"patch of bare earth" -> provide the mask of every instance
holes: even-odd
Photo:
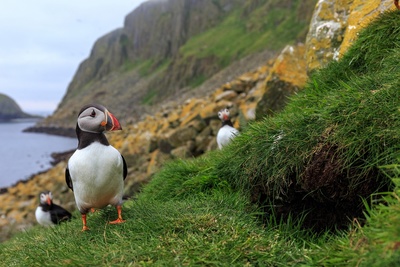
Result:
[[[370,195],[378,190],[381,186],[378,170],[375,169],[360,176],[361,171],[356,164],[350,169],[343,168],[343,164],[336,145],[324,144],[320,143],[316,149],[309,162],[305,167],[297,182],[294,174],[291,178],[291,182],[289,187],[272,201],[272,195],[262,186],[255,186],[252,193],[252,199],[257,202],[266,203],[266,213],[275,213],[279,218],[287,219],[290,215],[293,218],[299,218],[304,215],[303,227],[307,229],[312,229],[317,232],[323,231],[329,229],[346,229],[354,219],[363,220],[363,213],[364,205],[362,201],[363,197],[368,200]],[[354,183],[356,176],[358,182]],[[273,202],[272,206],[267,204]]]

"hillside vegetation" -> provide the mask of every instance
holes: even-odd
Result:
[[[396,76],[400,54],[397,44],[400,37],[398,12],[387,12],[361,32],[358,39],[342,59],[312,74],[304,91],[292,97],[285,109],[280,113],[249,125],[234,142],[223,150],[213,152],[192,160],[179,160],[167,164],[138,195],[136,199],[127,201],[124,206],[124,216],[128,221],[122,225],[107,225],[106,221],[115,217],[114,208],[108,208],[89,217],[90,232],[82,233],[79,215],[72,222],[50,229],[36,227],[0,245],[0,255],[4,266],[81,266],[85,265],[104,266],[297,266],[396,266],[400,260],[400,233],[398,225],[400,218],[400,167],[399,163],[400,111],[400,83]]]

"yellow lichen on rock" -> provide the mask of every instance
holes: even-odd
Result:
[[[366,26],[374,19],[380,14],[384,11],[391,9],[395,9],[395,7],[392,0],[374,0],[368,1],[358,0],[354,0],[353,4],[350,7],[349,11],[350,15],[347,21],[347,27],[345,32],[343,41],[340,47],[340,51],[339,56],[343,55],[348,49],[351,45],[356,39],[360,30]]]
[[[272,76],[279,76],[279,80],[293,84],[295,86],[303,87],[307,79],[306,65],[305,58],[305,47],[303,44],[299,44],[296,46],[286,46],[278,57],[273,66],[269,78]]]
[[[307,68],[309,72],[317,68],[323,67],[332,60],[338,60],[348,49],[357,37],[358,32],[363,28],[381,13],[390,9],[394,9],[393,0],[373,0],[369,1],[357,0],[343,0],[339,1],[329,0],[320,0],[316,5],[307,37],[306,46],[306,50]]]

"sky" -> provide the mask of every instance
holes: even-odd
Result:
[[[11,0],[1,0],[0,17],[0,92],[14,99],[24,112],[41,115],[53,113],[64,95],[80,63],[89,56],[92,47],[98,38],[114,30],[123,26],[125,16],[146,0],[37,0],[33,1]]]

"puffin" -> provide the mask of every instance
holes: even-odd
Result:
[[[222,120],[222,124],[217,134],[217,138],[216,138],[219,149],[221,149],[225,146],[230,143],[232,139],[236,137],[239,133],[239,131],[233,127],[233,125],[230,119],[230,114],[229,110],[227,108],[223,109],[218,112],[218,117]]]
[[[35,216],[37,221],[40,225],[47,226],[53,226],[65,221],[69,221],[72,217],[70,212],[60,206],[53,203],[53,197],[51,191],[44,191],[39,194],[39,201],[40,203],[35,212]]]
[[[69,159],[65,173],[65,178],[67,186],[73,191],[77,208],[81,214],[83,226],[82,231],[90,230],[87,224],[86,215],[90,210],[103,208],[109,205],[115,206],[118,214],[118,219],[108,222],[111,224],[119,224],[125,222],[122,216],[122,208],[124,185],[124,181],[127,175],[127,166],[124,158],[117,149],[110,145],[104,133],[106,131],[110,131],[123,130],[117,118],[103,106],[99,104],[89,104],[82,107],[78,115],[76,127],[76,133],[78,141],[78,147]]]

